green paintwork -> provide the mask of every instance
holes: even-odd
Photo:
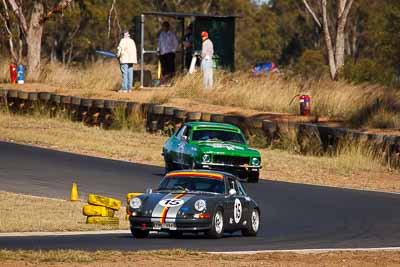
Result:
[[[211,161],[209,165],[218,164],[218,166],[207,166],[207,168],[216,168],[225,170],[225,166],[230,169],[235,168],[244,168],[247,172],[247,168],[242,166],[246,165],[251,168],[259,169],[259,166],[252,166],[251,161],[252,158],[257,158],[261,161],[261,154],[256,150],[249,148],[245,138],[241,131],[238,127],[229,124],[208,122],[190,122],[184,124],[175,134],[168,139],[163,148],[163,153],[165,160],[172,163],[179,168],[202,168],[205,163],[202,159],[204,154],[209,154],[211,157]],[[212,140],[204,141],[192,141],[193,132],[198,130],[211,130],[235,133],[239,134],[243,138],[243,143],[216,141]],[[248,160],[239,165],[235,163],[233,164],[230,157],[247,157]],[[215,156],[218,155],[224,156],[224,160],[228,157],[226,164],[220,160],[218,163],[215,163]],[[182,136],[187,136],[187,138],[182,138]]]

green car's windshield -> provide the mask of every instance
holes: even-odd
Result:
[[[214,141],[231,142],[236,143],[245,144],[245,140],[243,139],[242,135],[236,132],[233,132],[221,130],[194,130],[192,136],[192,141]]]
[[[159,186],[158,191],[174,191],[178,190],[191,191],[198,191],[216,193],[222,194],[225,192],[225,188],[224,181],[219,179],[199,177],[190,177],[184,176],[186,177],[167,177],[162,180]]]

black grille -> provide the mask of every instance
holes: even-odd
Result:
[[[215,163],[219,163],[233,165],[240,165],[249,164],[249,157],[232,156],[218,155],[214,155],[213,158],[213,162]]]

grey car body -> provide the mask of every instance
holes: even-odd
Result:
[[[180,234],[184,232],[205,232],[209,237],[218,238],[222,236],[224,232],[233,232],[241,230],[244,235],[253,236],[257,234],[260,223],[260,210],[257,203],[248,195],[238,179],[231,174],[223,172],[200,170],[183,170],[168,173],[161,182],[157,190],[138,196],[130,201],[129,214],[131,229],[133,236],[138,238],[147,236],[150,231],[164,231],[173,234]]]

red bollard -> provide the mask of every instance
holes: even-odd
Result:
[[[12,83],[16,83],[17,81],[17,69],[15,64],[11,64],[9,65],[10,71],[10,82]]]
[[[307,116],[309,116],[311,112],[311,97],[308,95],[301,95],[299,99],[300,107],[300,115]]]

